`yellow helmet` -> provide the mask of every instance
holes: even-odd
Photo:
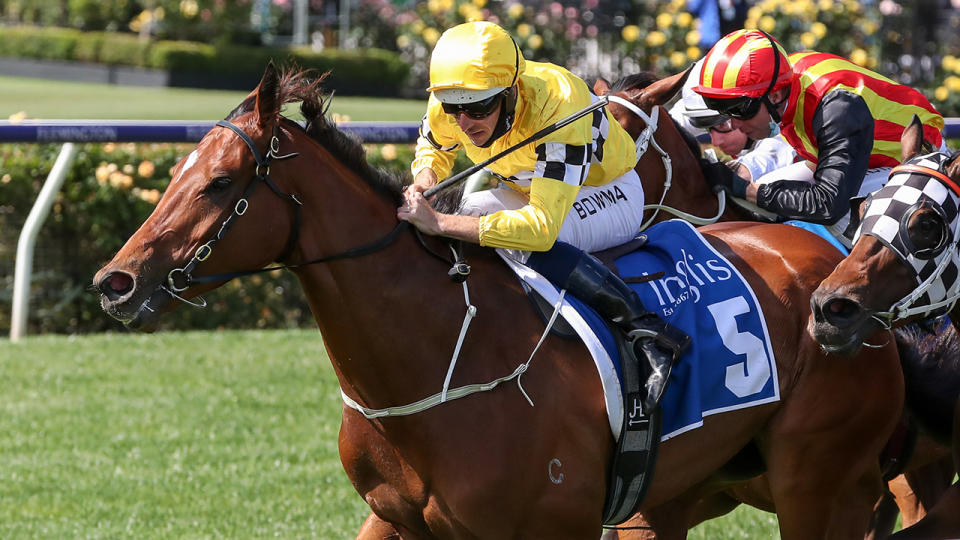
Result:
[[[430,62],[430,85],[427,89],[439,100],[446,103],[467,103],[486,99],[514,85],[519,75],[525,68],[525,61],[519,48],[509,34],[497,24],[480,21],[461,24],[449,29],[442,34],[435,45]]]

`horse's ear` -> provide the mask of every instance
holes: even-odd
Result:
[[[924,142],[923,135],[922,124],[918,116],[915,113],[910,123],[904,130],[901,136],[901,162],[905,161],[919,154],[923,147]]]
[[[947,167],[946,172],[947,176],[952,179],[956,181],[960,181],[960,159],[953,157]],[[956,156],[956,152],[952,155]]]
[[[594,94],[598,96],[602,96],[607,95],[610,91],[610,83],[602,77],[598,77],[593,86],[593,90]]]
[[[280,104],[278,103],[279,83],[279,72],[271,60],[267,65],[263,76],[255,92],[256,96],[256,117],[258,125],[265,130],[271,126],[279,112]]]
[[[646,87],[643,91],[640,96],[638,105],[645,109],[651,107],[665,104],[673,98],[682,87],[686,81],[695,64],[682,72],[655,82]]]

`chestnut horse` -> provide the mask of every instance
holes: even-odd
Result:
[[[350,481],[374,512],[361,531],[360,538],[593,538],[599,534],[613,440],[597,372],[583,344],[555,337],[545,339],[525,372],[520,370],[545,329],[515,278],[491,250],[475,247],[465,250],[471,266],[468,298],[462,284],[452,283],[440,254],[450,251],[444,238],[422,239],[397,223],[395,211],[403,182],[372,169],[363,158],[362,146],[327,121],[317,84],[300,73],[280,73],[269,64],[258,87],[173,170],[173,179],[152,215],[95,277],[105,311],[132,327],[150,330],[163,312],[223,283],[237,272],[258,269],[275,260],[290,264],[307,295],[346,401],[379,410],[427,401],[439,405],[415,414],[381,417],[344,405],[339,444],[341,459]],[[752,442],[763,457],[783,539],[862,536],[882,486],[877,458],[901,411],[902,377],[893,343],[841,361],[824,353],[806,330],[810,293],[841,259],[821,238],[775,224],[720,224],[702,230],[709,242],[735,265],[752,286],[767,320],[778,370],[780,401],[709,416],[701,426],[663,442],[643,510],[723,485],[716,471]],[[451,391],[482,386],[487,391],[443,402],[438,396],[449,371]],[[282,104],[300,100],[306,128],[280,116]],[[460,342],[465,310],[477,316]],[[493,384],[519,372],[523,380]],[[459,347],[455,373],[449,353]]]
[[[852,252],[817,289],[811,299],[813,314],[811,329],[824,347],[841,354],[856,354],[878,334],[897,324],[950,311],[952,325],[960,331],[960,284],[956,278],[960,261],[958,203],[960,199],[960,159],[934,150],[923,139],[922,128],[916,117],[901,137],[903,165],[893,169],[889,183],[866,200],[862,209],[862,220]],[[949,442],[952,437],[955,465],[960,466],[960,359],[954,354],[945,359],[918,358],[904,365],[908,407],[917,411],[918,421],[929,423],[928,430]],[[955,485],[923,520],[897,534],[896,538],[960,538],[960,485]],[[932,327],[926,338],[935,346],[947,340],[957,341],[956,334],[943,323]]]
[[[768,219],[752,207],[738,205],[713,193],[705,179],[705,171],[699,167],[700,147],[698,142],[678,127],[662,108],[679,90],[687,75],[688,71],[659,81],[650,72],[631,75],[611,84],[601,78],[595,82],[594,91],[599,95],[611,95],[620,97],[608,106],[621,125],[636,139],[648,128],[646,118],[660,119],[654,131],[657,148],[672,158],[662,164],[657,153],[648,151],[641,158],[637,166],[649,202],[655,203],[645,216],[652,224],[678,215],[697,224],[743,220]],[[905,527],[919,520],[940,496],[952,480],[954,468],[947,449],[927,436],[921,435],[907,471],[890,482],[888,498],[878,507],[868,538],[882,537],[892,531],[898,504]],[[674,507],[660,516],[658,530],[676,530],[678,520],[690,526],[730,511],[741,501],[772,512],[772,504],[760,478],[734,487],[725,493],[699,500],[696,506],[685,508]],[[929,355],[931,348],[908,328],[897,333],[897,343],[903,357],[915,359],[919,350]],[[960,341],[952,339],[949,346],[942,343],[935,348],[944,358],[960,355]],[[624,532],[620,538],[645,538],[653,535]],[[638,517],[632,525],[643,524]]]

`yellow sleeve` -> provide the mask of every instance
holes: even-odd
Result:
[[[497,248],[516,249],[528,251],[545,251],[550,249],[555,242],[562,225],[574,202],[580,187],[550,179],[542,178],[533,178],[530,189],[530,200],[527,205],[517,210],[503,210],[480,218],[479,231],[480,245]]]
[[[453,167],[457,151],[460,146],[455,134],[458,129],[455,123],[451,123],[449,116],[443,113],[439,102],[431,94],[427,111],[422,120],[416,146],[414,159],[411,164],[411,171],[414,177],[422,168],[431,168],[440,180],[444,179],[450,175]]]

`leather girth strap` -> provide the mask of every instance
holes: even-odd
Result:
[[[621,339],[617,339],[622,360],[622,372],[624,388],[624,411],[621,435],[615,446],[615,450],[608,473],[608,485],[603,514],[603,526],[612,526],[624,522],[637,512],[646,494],[653,476],[661,430],[662,414],[659,404],[648,416],[643,413],[643,381],[639,366],[632,360],[633,356],[624,348],[630,346]]]

